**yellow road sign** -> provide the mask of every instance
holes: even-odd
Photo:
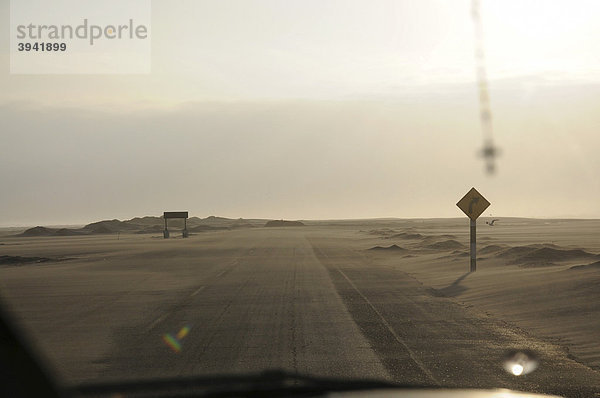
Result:
[[[490,202],[488,202],[474,187],[456,204],[470,219],[475,220],[490,206]]]

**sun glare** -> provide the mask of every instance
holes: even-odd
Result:
[[[556,74],[566,75],[572,78],[590,78],[597,77],[596,69],[600,59],[597,52],[590,51],[591,37],[597,37],[598,28],[592,19],[599,7],[599,3],[586,3],[585,7],[578,6],[562,1],[549,2],[533,1],[504,1],[502,2],[482,2],[482,13],[487,62],[494,77],[504,77],[523,74],[529,75]]]
[[[523,372],[524,369],[522,365],[518,364],[514,364],[512,367],[511,372],[512,370],[513,375],[518,376],[520,376]]]

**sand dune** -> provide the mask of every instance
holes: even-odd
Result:
[[[457,239],[457,237],[456,235],[448,234],[442,234],[444,235],[439,235],[433,236],[434,238],[441,239]]]
[[[389,228],[382,228],[378,229],[374,229],[370,230],[369,231],[368,233],[372,235],[385,236],[389,236],[393,235],[397,233],[397,231]]]
[[[141,234],[162,232],[164,228],[164,220],[162,217],[150,216],[138,217],[123,221],[115,219],[111,220],[104,220],[88,224],[81,228],[76,229],[68,228],[52,228],[39,226],[28,229],[19,235],[25,237],[56,236],[73,236],[102,234],[127,233],[134,233]],[[222,217],[210,216],[204,219],[196,217],[190,217],[187,221],[188,230],[192,232],[202,232],[210,230],[223,230],[235,228],[250,228],[264,225],[265,220],[235,219],[230,219]],[[168,225],[169,229],[182,229],[185,222],[181,219],[174,219],[169,221]]]
[[[265,227],[298,227],[305,226],[305,224],[299,221],[278,220],[270,220],[272,221],[268,221],[265,225]]]
[[[505,264],[510,265],[517,265],[523,267],[531,267],[550,266],[578,260],[593,259],[600,259],[600,255],[593,254],[580,248],[567,248],[551,243],[536,243],[536,244],[513,246],[495,244],[487,245],[477,250],[477,255],[491,255],[496,258],[505,260]],[[423,248],[439,251],[444,251],[455,250],[449,255],[440,257],[445,258],[454,259],[458,257],[468,257],[468,252],[461,250],[467,246],[454,239],[448,239],[441,241],[439,239],[452,237],[457,238],[452,234],[432,235],[413,234],[424,238],[422,243],[435,242],[430,244],[425,244]],[[405,233],[392,235],[392,237],[405,236]]]
[[[47,236],[54,236],[56,232],[56,229],[48,228],[40,226],[39,226],[28,229],[21,234],[19,235],[28,237]]]
[[[153,225],[149,226],[144,228],[144,229],[136,231],[135,233],[138,234],[145,234],[156,233],[160,233],[164,230],[164,226],[158,225]]]
[[[388,237],[391,239],[397,238],[398,239],[404,239],[411,240],[420,239],[424,236],[418,233],[410,233],[404,232],[402,233],[395,234],[391,236]]]
[[[52,261],[52,259],[45,257],[28,257],[16,256],[2,255],[0,258],[0,265],[17,265],[31,263],[41,263],[45,262]]]
[[[548,244],[543,245],[535,244],[537,245],[519,246],[509,248],[497,254],[498,257],[508,259],[508,264],[527,266],[542,266],[546,265],[550,266],[561,262],[594,258],[597,256],[582,249],[566,249],[556,245]]]
[[[93,233],[112,233],[122,231],[134,231],[139,229],[138,224],[134,224],[130,222],[117,220],[116,219],[112,220],[108,220],[88,224],[81,229],[89,231]]]
[[[478,253],[482,254],[486,254],[495,253],[505,249],[507,248],[505,246],[495,245],[488,245],[478,250]]]
[[[231,226],[233,228],[253,228],[256,226],[245,220],[240,218],[241,219],[236,220]]]
[[[455,249],[462,248],[465,246],[458,241],[451,239],[443,241],[439,242],[424,246],[429,249],[440,250],[450,250]]]
[[[433,232],[458,236],[457,241],[465,246],[451,252],[442,245],[438,245],[434,253],[418,250],[428,239],[411,242],[414,256],[400,259],[385,251],[373,252],[374,265],[387,265],[408,273],[432,289],[430,294],[448,297],[463,303],[476,311],[513,323],[528,333],[532,333],[558,342],[578,361],[596,369],[600,369],[600,297],[600,239],[600,220],[545,220],[523,219],[504,223],[493,228],[481,228],[478,232],[477,242],[495,242],[479,245],[477,269],[476,273],[469,273],[468,245],[469,241],[468,226],[458,230],[451,222],[427,223],[415,232],[429,237],[434,236]]]
[[[552,264],[556,262],[569,261],[585,258],[596,257],[592,254],[580,249],[558,249],[546,247],[547,248],[542,248],[536,249],[528,253],[513,260],[515,264]]]
[[[384,251],[389,251],[404,252],[408,249],[406,249],[394,244],[395,245],[392,245],[387,247],[379,246],[375,246],[367,250]]]
[[[224,230],[228,230],[232,229],[230,227],[220,226],[200,225],[187,229],[191,232],[204,232],[209,231]]]
[[[568,269],[573,270],[600,270],[600,261],[598,261],[596,262],[584,265],[580,265],[572,266]]]

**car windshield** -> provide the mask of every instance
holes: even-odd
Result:
[[[206,0],[0,1],[2,19],[0,89],[0,303],[18,334],[59,385],[71,387],[92,384],[258,375],[266,371],[351,381],[370,380],[417,387],[496,388],[588,398],[600,392],[600,160],[600,46],[599,1],[469,0]]]

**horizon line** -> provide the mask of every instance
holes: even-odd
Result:
[[[256,220],[265,221],[278,220],[297,221],[320,222],[331,222],[372,221],[390,221],[413,220],[454,220],[463,219],[468,220],[469,218],[464,216],[446,217],[381,217],[359,218],[342,218],[320,219],[300,218],[296,219],[290,218],[274,218],[252,217],[230,217],[210,215],[205,217],[193,216],[187,218],[198,218],[202,220],[212,217],[222,218],[232,220]],[[0,224],[0,228],[4,229],[19,228],[23,228],[46,227],[50,228],[57,227],[70,227],[83,226],[94,223],[105,221],[111,221],[116,220],[122,222],[129,221],[138,218],[152,217],[157,218],[162,218],[162,215],[147,215],[143,216],[137,216],[125,219],[109,218],[83,223],[45,223],[38,224],[34,223],[20,224]],[[554,217],[536,217],[514,216],[482,216],[478,218],[526,219],[533,220],[558,220],[581,221],[595,221],[600,220],[600,217],[570,217],[566,216]]]

